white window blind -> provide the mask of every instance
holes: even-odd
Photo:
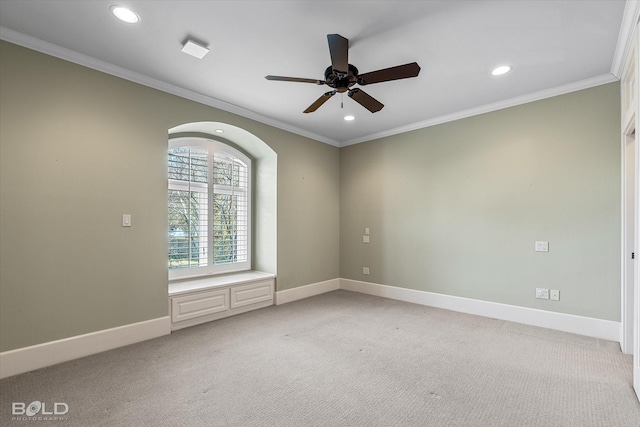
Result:
[[[213,192],[214,196],[214,219],[213,223],[214,245],[214,256],[213,261],[215,264],[246,261],[248,256],[248,228],[249,224],[248,209],[248,168],[237,158],[224,153],[215,155],[213,168],[214,180]]]
[[[180,138],[171,140],[168,155],[168,180],[169,242],[168,265],[170,278],[175,278],[250,269],[250,239],[251,163],[249,158],[234,148],[217,141],[201,138]]]

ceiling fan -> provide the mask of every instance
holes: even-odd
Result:
[[[331,64],[324,72],[324,80],[267,75],[265,79],[270,80],[309,83],[320,85],[325,84],[334,89],[323,94],[303,112],[306,113],[314,112],[330,98],[337,93],[348,92],[348,96],[374,114],[385,106],[374,98],[359,88],[351,88],[356,84],[362,86],[370,84],[415,77],[420,73],[420,66],[415,62],[361,74],[356,67],[348,63],[349,40],[338,34],[328,34],[327,36],[331,60]]]

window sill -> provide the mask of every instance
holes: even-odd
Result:
[[[170,297],[178,295],[190,293],[198,291],[223,287],[228,287],[245,283],[254,282],[260,280],[276,278],[275,274],[252,270],[221,275],[201,277],[185,279],[175,280],[170,281],[168,287],[168,293]]]

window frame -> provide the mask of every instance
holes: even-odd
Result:
[[[194,148],[207,151],[208,181],[206,185],[208,226],[207,233],[207,251],[208,265],[199,267],[171,268],[167,265],[169,281],[174,280],[251,270],[253,249],[252,230],[252,205],[253,199],[252,186],[253,160],[247,155],[231,145],[213,138],[197,136],[182,136],[169,139],[168,152],[173,149],[183,147]],[[229,194],[231,187],[214,183],[214,159],[217,156],[231,157],[245,164],[247,173],[246,193],[247,212],[246,216],[247,226],[247,234],[246,243],[247,257],[246,261],[219,264],[215,264],[213,260],[214,254],[213,248],[214,244],[214,221],[213,206],[215,194]],[[172,189],[192,189],[187,182],[169,179],[167,175],[167,196]],[[223,187],[222,191],[215,191],[217,187]],[[167,197],[167,210],[169,208],[169,197]],[[167,226],[167,235],[169,239],[169,230]]]

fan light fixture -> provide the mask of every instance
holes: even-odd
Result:
[[[351,121],[355,120],[355,117],[352,115],[348,115],[344,117],[344,120],[347,121]]]
[[[209,52],[208,48],[190,39],[188,39],[183,46],[181,51],[197,58],[201,59]]]
[[[141,17],[131,10],[125,7],[115,5],[111,7],[111,12],[119,19],[124,22],[133,24],[140,22]]]
[[[324,80],[270,75],[265,76],[266,79],[275,81],[309,83],[319,85],[325,85],[332,89],[323,94],[306,109],[303,113],[311,113],[315,111],[337,93],[342,95],[347,92],[347,96],[372,113],[380,111],[384,105],[359,87],[353,88],[356,84],[360,86],[408,78],[417,77],[420,71],[420,66],[414,62],[360,74],[356,67],[348,62],[349,56],[349,40],[338,34],[327,34],[327,40],[332,64],[324,70]]]
[[[511,67],[507,65],[503,65],[505,66],[500,66],[496,68],[492,71],[492,75],[497,76],[502,75],[508,73],[511,69]]]

